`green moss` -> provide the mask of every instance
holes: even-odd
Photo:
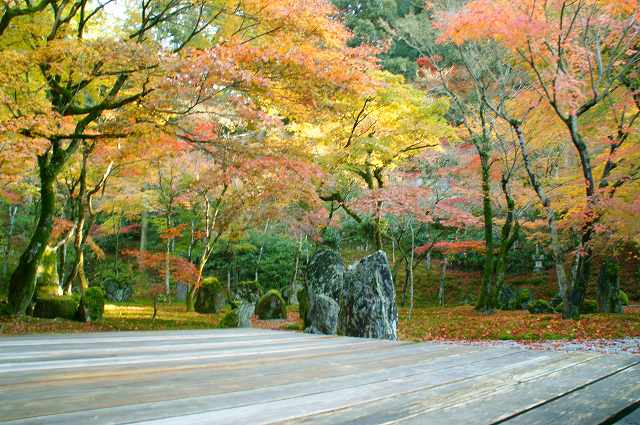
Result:
[[[233,309],[226,313],[218,325],[219,328],[237,328],[239,325],[239,317],[236,309]]]
[[[278,290],[272,289],[260,298],[256,307],[256,314],[261,320],[282,319],[287,319],[287,310],[285,301],[281,294]]]
[[[53,297],[62,295],[62,291],[59,282],[59,276],[57,268],[57,249],[47,246],[44,251],[43,256],[37,271],[37,277],[36,290],[37,297]]]
[[[623,306],[628,306],[629,304],[629,298],[627,294],[624,291],[620,290],[618,295]]]
[[[83,302],[88,314],[88,320],[93,321],[102,320],[104,312],[105,298],[104,291],[99,287],[90,287],[85,291],[84,298]]]
[[[206,314],[215,313],[221,310],[224,306],[226,299],[223,286],[216,277],[208,277],[203,279],[201,287],[199,288],[194,307],[196,312]]]
[[[37,299],[34,309],[33,314],[35,317],[46,318],[61,318],[70,320],[74,320],[80,303],[78,297],[74,296],[60,296],[58,297],[41,297]]]

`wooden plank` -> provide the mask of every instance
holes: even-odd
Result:
[[[286,403],[297,401],[299,397],[319,394],[323,397],[345,389],[357,394],[366,384],[397,383],[399,378],[416,379],[416,374],[426,378],[431,373],[440,373],[440,380],[446,379],[448,369],[458,369],[458,374],[466,374],[473,373],[467,367],[466,372],[462,372],[461,360],[465,356],[453,355],[433,360],[432,370],[413,371],[410,365],[398,370],[390,369],[381,371],[375,374],[369,372],[356,376],[352,375],[330,379],[317,379],[301,380],[296,377],[297,382],[284,385],[269,386],[246,391],[225,392],[209,397],[198,397],[166,401],[157,403],[118,406],[105,409],[87,410],[68,414],[35,418],[14,423],[36,423],[42,420],[49,424],[121,422],[170,416],[178,412],[182,415],[192,412],[198,413],[235,407],[242,411],[258,404],[275,400],[282,400]],[[502,358],[508,357],[515,361],[514,357],[532,359],[530,353],[495,349],[493,358],[487,358],[488,353],[477,352],[467,358],[469,365],[474,365],[485,370],[503,362]],[[371,394],[368,390],[362,394]]]
[[[599,424],[604,423],[629,406],[640,403],[640,366],[633,366],[616,373],[604,379],[595,382],[562,397],[545,404],[518,416],[509,419],[509,423],[516,425],[520,424],[525,425],[557,423],[561,422],[568,425],[591,424]]]
[[[432,347],[428,350],[420,346],[415,346],[411,352],[403,348],[404,355],[398,356],[395,350],[378,350],[371,352],[344,354],[335,359],[328,359],[324,356],[290,363],[275,362],[265,366],[263,362],[256,361],[243,367],[220,368],[190,371],[180,370],[161,374],[151,373],[136,374],[133,378],[129,375],[103,376],[98,379],[79,379],[60,381],[45,381],[0,387],[0,397],[6,402],[0,405],[0,417],[7,419],[20,417],[29,414],[52,414],[74,409],[74,405],[80,405],[86,408],[96,408],[116,405],[135,400],[139,403],[166,399],[168,394],[173,398],[180,398],[250,389],[294,382],[307,382],[314,379],[356,374],[418,363],[452,357],[466,350],[461,347]],[[114,393],[115,387],[123,389]],[[215,386],[210,385],[215,380]]]
[[[517,368],[498,368],[494,371],[430,389],[395,394],[386,399],[368,403],[351,406],[322,415],[315,415],[290,421],[294,423],[331,424],[362,423],[388,423],[402,422],[414,418],[416,423],[466,423],[464,419],[439,416],[444,409],[450,406],[458,406],[469,400],[477,399],[489,393],[494,393],[512,384],[528,379],[534,376],[543,378],[553,373],[584,365],[591,365],[600,361],[601,356],[595,354],[572,356],[559,354],[538,364],[525,364]],[[488,421],[472,420],[468,423],[491,423]],[[507,401],[501,408],[510,408]],[[425,414],[433,411],[433,415]]]
[[[627,357],[597,355],[597,357],[585,362],[577,362],[569,367],[551,368],[530,371],[522,375],[509,377],[497,386],[481,380],[471,388],[463,386],[451,394],[445,394],[447,400],[419,397],[405,397],[401,400],[389,400],[390,409],[385,413],[391,423],[408,424],[417,424],[488,423],[495,423],[545,402],[617,371],[627,368],[637,360]],[[383,410],[384,406],[376,406],[376,410],[368,410],[367,417],[372,417],[379,408]],[[575,353],[565,357],[570,360],[575,358]],[[492,381],[496,376],[489,377]]]
[[[636,405],[634,410],[630,413],[626,415],[616,422],[614,423],[617,425],[640,425],[640,406]]]

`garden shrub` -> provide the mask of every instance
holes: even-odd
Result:
[[[272,289],[260,298],[256,307],[256,314],[261,320],[280,319],[287,319],[287,311],[286,304],[280,292]]]
[[[583,314],[592,314],[597,312],[598,308],[596,300],[590,299],[585,299],[580,309],[580,313]]]
[[[232,309],[224,315],[218,325],[219,328],[237,328],[239,325],[239,318],[238,314],[237,309]]]
[[[37,299],[34,307],[33,314],[34,317],[47,318],[61,318],[71,320],[75,320],[80,302],[78,296],[57,296],[53,297],[41,297]]]
[[[528,311],[533,314],[552,313],[555,311],[551,304],[548,301],[540,299],[528,304]]]
[[[88,321],[95,321],[100,320],[103,318],[105,303],[105,298],[104,291],[99,287],[89,287],[85,292],[83,300],[84,307],[86,308],[87,316]]]
[[[261,291],[262,289],[259,283],[253,280],[239,282],[236,293],[238,299],[243,300],[250,303],[256,303],[260,298]]]
[[[620,290],[619,293],[619,297],[621,302],[623,306],[628,306],[629,304],[629,298],[627,294],[624,291]]]

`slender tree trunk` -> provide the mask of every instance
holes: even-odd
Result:
[[[550,245],[553,256],[557,282],[559,289],[560,295],[563,300],[563,309],[562,316],[565,320],[571,318],[571,311],[572,311],[570,299],[571,289],[570,283],[567,278],[564,262],[565,257],[560,240],[557,224],[557,216],[555,211],[551,206],[551,201],[547,196],[532,167],[528,151],[524,134],[519,123],[515,122],[512,125],[517,135],[520,149],[525,167],[531,183],[543,207],[547,221],[550,237]]]
[[[410,321],[412,318],[414,306],[414,278],[413,273],[414,261],[415,239],[414,229],[412,224],[409,224],[411,237],[411,248],[409,266],[409,272],[410,294],[409,319]]]
[[[168,296],[170,293],[171,270],[171,239],[167,239],[166,243],[165,266],[165,292]]]
[[[428,250],[430,251],[426,254],[425,261],[425,270],[426,272],[430,272],[431,271],[432,263],[431,250]]]
[[[598,311],[604,313],[623,313],[623,306],[619,295],[620,289],[619,267],[614,261],[607,259],[602,262],[598,279],[598,298]]]
[[[146,252],[147,243],[148,223],[148,213],[145,205],[141,214],[141,227],[139,249],[140,253],[143,254]],[[143,257],[141,254],[138,266],[140,270],[144,269],[143,263],[142,259]]]
[[[6,235],[6,241],[3,254],[2,277],[4,282],[4,278],[8,276],[9,264],[9,260],[11,255],[12,247],[12,241],[15,228],[15,224],[17,215],[18,207],[17,205],[9,205],[8,223]]]
[[[438,294],[438,303],[441,307],[445,305],[445,291],[446,275],[448,263],[448,257],[444,254],[441,271],[440,278]]]
[[[483,206],[484,228],[484,235],[486,250],[480,297],[476,306],[476,310],[483,312],[493,312],[497,304],[497,297],[493,283],[494,267],[493,220],[493,212],[491,198],[490,165],[488,152],[482,147],[478,147],[482,171],[482,188]]]
[[[18,265],[11,276],[9,290],[8,299],[11,310],[14,314],[23,315],[31,303],[34,293],[38,268],[52,231],[56,205],[55,183],[59,168],[51,165],[48,159],[48,154],[38,157],[38,163],[40,174],[40,210],[38,220],[34,232],[26,249],[21,256]]]

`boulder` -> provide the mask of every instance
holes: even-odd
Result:
[[[311,259],[307,267],[306,276],[306,282],[308,291],[319,294],[323,294],[338,302],[341,298],[344,281],[344,264],[340,255],[335,251],[325,248],[316,252]]]
[[[335,335],[337,331],[337,322],[344,283],[344,263],[338,252],[325,248],[316,252],[310,260],[306,273],[306,285],[298,294],[301,316],[304,321],[305,332]]]
[[[227,313],[226,313],[220,322],[218,327],[223,328],[247,328],[251,327],[251,318],[253,315],[255,307],[254,304],[242,303]]]
[[[338,302],[327,296],[327,295],[310,292],[308,297],[309,309],[307,313],[308,323],[305,323],[305,333],[332,335],[337,333],[338,316],[340,310]]]
[[[260,298],[256,306],[255,311],[260,320],[283,319],[287,319],[287,310],[285,301],[279,291],[272,289]]]
[[[344,285],[340,302],[340,308],[338,320],[338,333],[348,336],[397,340],[397,332],[398,314],[395,299],[395,290],[391,270],[386,255],[383,251],[379,251],[350,266],[344,274]]]
[[[210,313],[217,313],[223,308],[226,303],[226,299],[223,288],[219,281],[214,277],[209,277],[204,279],[201,286],[198,290],[194,307],[196,312],[205,314]]]

